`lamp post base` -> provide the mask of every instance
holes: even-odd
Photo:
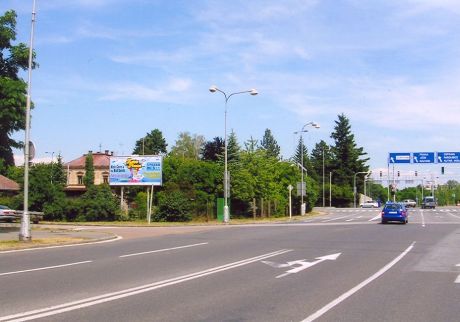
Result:
[[[228,223],[230,219],[229,209],[228,205],[225,205],[224,208],[224,217],[223,219],[224,223]]]

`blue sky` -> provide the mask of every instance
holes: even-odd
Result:
[[[337,115],[344,113],[350,120],[357,144],[369,154],[371,169],[386,168],[388,152],[407,151],[460,151],[460,80],[460,40],[460,2],[453,0],[325,0],[241,1],[85,0],[37,0],[35,47],[40,68],[33,72],[32,98],[36,106],[32,113],[31,138],[37,148],[37,160],[50,157],[45,152],[60,152],[67,162],[90,150],[111,150],[118,154],[130,154],[137,139],[156,128],[161,129],[170,149],[181,131],[204,135],[207,140],[224,135],[224,97],[218,93],[212,94],[207,89],[214,84],[226,92],[257,88],[259,96],[239,95],[230,98],[228,112],[228,128],[234,130],[241,144],[251,137],[261,139],[266,128],[270,128],[282,149],[284,158],[292,156],[298,138],[292,134],[309,121],[317,121],[322,127],[306,133],[304,138],[309,149],[322,138],[329,143]],[[32,0],[1,0],[0,12],[13,8],[18,14],[18,41],[29,42]],[[418,169],[429,172],[439,171],[435,165]],[[413,166],[400,167],[403,172],[414,170]],[[17,133],[16,138],[23,139],[23,133]]]

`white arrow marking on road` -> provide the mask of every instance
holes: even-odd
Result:
[[[456,279],[455,282],[456,283],[460,284],[460,274],[459,274]],[[456,267],[460,267],[460,263],[456,265]]]
[[[314,258],[317,260],[312,262],[308,262],[304,259],[300,260],[290,261],[286,263],[277,263],[269,261],[263,261],[261,262],[275,268],[281,268],[297,266],[291,269],[280,275],[276,276],[276,278],[280,278],[292,274],[297,273],[324,261],[329,260],[335,260],[342,254],[340,253],[333,254]]]

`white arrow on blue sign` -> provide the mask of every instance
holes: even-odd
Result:
[[[438,163],[460,163],[460,152],[438,152],[437,155],[437,159]]]
[[[433,152],[414,152],[412,156],[413,163],[435,163],[435,153]]]
[[[393,164],[398,163],[411,163],[411,153],[407,153],[403,152],[405,153],[389,153],[389,157],[388,162]]]

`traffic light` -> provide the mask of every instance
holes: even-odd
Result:
[[[441,169],[441,174],[444,175],[445,171],[444,170],[444,166],[442,166]]]
[[[398,169],[397,174],[397,176],[400,177],[400,171]]]
[[[415,175],[417,178],[418,174],[417,171],[415,171]]]
[[[382,176],[382,172],[381,170],[379,174],[380,176],[381,178]]]

